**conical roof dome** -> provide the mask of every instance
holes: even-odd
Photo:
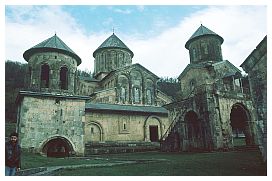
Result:
[[[29,49],[24,52],[23,56],[26,61],[28,61],[31,56],[35,53],[46,52],[57,52],[65,54],[72,57],[77,60],[77,65],[79,65],[81,64],[81,60],[79,56],[64,43],[56,34],[55,35],[47,39],[40,43]]]
[[[219,38],[221,42],[221,44],[223,43],[224,39],[220,36],[209,29],[201,24],[201,25],[189,39],[186,43],[185,46],[188,50],[189,46],[189,44],[196,39],[197,39],[203,36],[215,36]]]
[[[131,55],[132,58],[134,55],[133,53],[121,40],[113,33],[110,37],[105,40],[94,52],[93,55],[94,58],[98,50],[108,48],[118,48],[123,49],[129,51],[129,52]]]

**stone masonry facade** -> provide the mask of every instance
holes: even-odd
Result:
[[[22,148],[29,151],[41,153],[48,156],[54,156],[85,155],[103,153],[110,153],[140,150],[185,151],[197,151],[226,150],[235,147],[235,138],[243,137],[247,146],[260,144],[259,125],[264,125],[262,129],[266,131],[266,91],[262,97],[257,97],[258,86],[266,89],[266,59],[261,52],[266,53],[266,48],[260,45],[260,50],[256,50],[259,62],[249,70],[249,79],[236,67],[229,61],[223,59],[221,46],[224,41],[222,37],[205,27],[201,25],[185,44],[185,48],[189,51],[190,62],[178,77],[181,89],[180,99],[176,100],[160,91],[156,85],[160,78],[141,65],[132,63],[133,53],[114,33],[101,44],[93,53],[94,63],[94,77],[84,77],[78,76],[77,67],[82,61],[56,34],[26,51],[23,55],[28,64],[27,85],[25,89],[19,93],[16,101],[18,106],[17,127],[20,137]],[[256,78],[260,80],[258,84],[254,83]],[[253,55],[247,59],[252,61]]]

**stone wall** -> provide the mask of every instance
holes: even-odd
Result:
[[[208,69],[203,67],[204,68],[197,68],[195,69],[193,68],[187,72],[184,76],[180,81],[182,96],[183,99],[186,99],[192,92],[193,91],[198,89],[199,90],[206,90],[204,89],[206,85],[213,83],[213,81],[209,72]]]
[[[110,111],[108,112],[98,112],[86,113],[85,134],[85,142],[95,141],[150,141],[149,129],[149,125],[154,125],[158,126],[159,139],[169,126],[170,122],[167,115],[155,115],[149,116],[148,114],[132,113],[123,113],[125,112],[115,113]]]
[[[77,81],[76,94],[79,95],[83,95],[88,96],[95,92],[98,87],[99,87],[98,82],[88,82],[83,80],[79,80]]]
[[[17,121],[19,132],[20,138],[20,142],[23,149],[28,149],[29,151],[40,152],[42,151],[44,145],[49,141],[54,138],[63,138],[69,141],[73,148],[73,150],[76,154],[80,155],[84,153],[84,143],[83,145],[84,132],[83,130],[85,118],[85,100],[75,99],[71,99],[48,97],[42,97],[24,96],[20,104],[19,109],[18,121]]]
[[[260,151],[261,149],[263,156],[263,158],[266,162],[267,158],[267,37],[264,37],[264,38],[246,59],[242,64],[241,66],[248,74],[249,80],[252,99],[255,110],[256,108],[257,116],[257,127],[259,135]]]

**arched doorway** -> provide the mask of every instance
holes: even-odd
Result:
[[[187,142],[190,150],[198,149],[202,147],[201,132],[201,124],[196,113],[194,111],[190,111],[186,113],[184,119],[186,126],[186,132]]]
[[[158,117],[154,116],[150,116],[145,120],[144,127],[144,140],[146,141],[155,142],[159,142],[160,139],[162,134],[162,126],[161,121]]]
[[[254,143],[253,138],[253,136],[251,132],[249,122],[250,124],[250,119],[248,110],[246,109],[244,105],[240,104],[234,104],[232,107],[230,115],[230,123],[232,130],[233,142],[233,146],[237,146],[250,145]]]
[[[68,140],[62,137],[56,137],[58,138],[54,138],[45,143],[45,145],[43,147],[42,152],[48,156],[46,157],[68,157],[71,153],[73,151],[73,147],[72,146]]]

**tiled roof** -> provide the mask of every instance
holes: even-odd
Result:
[[[155,113],[168,114],[168,110],[162,107],[150,106],[144,106],[126,105],[111,104],[97,103],[87,103],[85,109],[86,107],[86,111],[96,110],[99,111],[111,111],[121,112],[119,111],[126,112],[134,112],[151,113]]]
[[[23,56],[27,62],[32,54],[33,55],[34,53],[43,52],[47,52],[54,51],[58,52],[63,53],[72,57],[76,59],[77,63],[77,65],[79,65],[81,64],[81,60],[79,56],[64,43],[55,33],[55,35],[47,39],[31,48],[24,52]]]
[[[94,52],[93,55],[94,58],[96,53],[96,52],[101,49],[108,48],[117,48],[124,49],[130,52],[132,58],[134,55],[133,53],[120,39],[113,33],[110,37],[105,40]]]
[[[188,49],[190,42],[191,42],[196,39],[202,36],[210,35],[215,36],[216,36],[220,39],[221,43],[222,44],[224,40],[223,38],[209,29],[201,24],[201,25],[189,39],[186,43],[185,46]]]

